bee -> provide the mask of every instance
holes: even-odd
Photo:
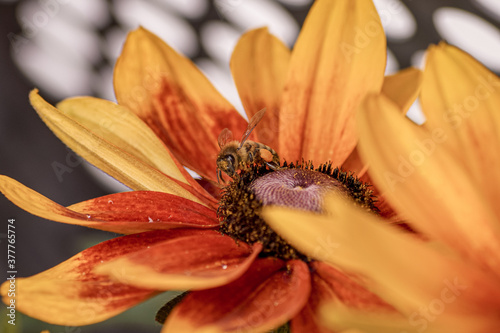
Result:
[[[238,170],[246,170],[251,163],[261,164],[265,163],[271,168],[275,170],[279,167],[279,163],[280,159],[275,150],[264,144],[252,141],[247,139],[264,115],[266,110],[265,108],[255,114],[251,119],[245,132],[243,133],[241,141],[233,140],[232,132],[227,128],[222,130],[218,138],[218,142],[220,149],[217,159],[217,179],[219,183],[222,178],[222,171],[233,178]],[[262,150],[266,151],[263,156],[261,153]]]

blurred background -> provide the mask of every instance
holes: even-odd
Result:
[[[71,152],[48,130],[28,103],[28,92],[35,87],[39,88],[42,96],[52,103],[77,95],[91,95],[115,101],[112,88],[112,69],[128,32],[141,25],[154,32],[180,52],[191,58],[236,108],[242,110],[229,70],[229,60],[233,48],[242,32],[252,28],[268,26],[271,32],[292,48],[312,0],[180,0],[32,0],[16,1],[0,0],[0,174],[8,175],[64,206],[84,200],[127,189],[84,162]],[[500,0],[435,0],[431,1],[393,0],[376,0],[388,40],[389,51],[386,73],[390,74],[409,66],[421,66],[424,53],[429,44],[444,40],[467,51],[496,73],[500,73]],[[7,220],[14,217],[16,229],[16,264],[19,277],[32,275],[54,266],[82,250],[117,235],[75,226],[63,225],[32,216],[0,196],[0,257],[2,282],[5,278]],[[65,332],[160,332],[161,326],[153,322],[155,313],[169,295],[161,295],[104,323],[77,328],[49,325],[17,313],[17,326],[6,325],[2,306],[0,330],[8,332],[38,332],[48,328],[52,333]],[[414,117],[418,120],[418,109],[413,109]]]

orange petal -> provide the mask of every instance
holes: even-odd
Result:
[[[427,118],[426,127],[432,130],[439,130],[443,132],[447,139],[442,145],[454,150],[457,159],[457,163],[465,166],[468,172],[468,177],[473,180],[486,196],[497,217],[500,221],[500,207],[498,203],[500,199],[500,175],[495,166],[500,164],[500,115],[498,111],[500,107],[500,79],[468,54],[452,46],[443,43],[429,48],[424,75],[421,97],[422,108]],[[500,230],[500,222],[495,226]]]
[[[406,316],[412,315],[421,318],[421,308],[427,309],[436,297],[440,297],[446,305],[446,313],[469,315],[497,316],[500,309],[500,289],[496,278],[479,269],[474,269],[468,264],[447,256],[433,249],[425,242],[420,241],[396,228],[387,225],[375,215],[361,210],[341,196],[327,198],[325,207],[329,215],[322,215],[276,207],[264,207],[263,216],[272,228],[304,254],[354,273],[363,278],[363,285]]]
[[[257,112],[265,107],[267,113],[254,130],[258,141],[277,149],[278,145],[279,123],[279,110],[290,57],[290,50],[278,39],[269,33],[267,28],[260,28],[248,32],[243,35],[234,49],[230,65],[232,74],[242,102],[249,119]]]
[[[110,275],[115,280],[135,287],[163,290],[206,289],[226,284],[241,276],[248,268],[262,249],[262,245],[258,243],[250,246],[242,242],[238,243],[228,236],[222,235],[217,231],[209,230],[201,230],[197,231],[180,229],[171,231],[168,238],[163,242],[147,248],[142,251],[125,256],[96,267],[96,273]]]
[[[280,155],[289,161],[304,159],[320,162],[332,161],[334,165],[342,165],[354,148],[357,140],[354,119],[354,113],[366,93],[380,91],[383,82],[386,56],[386,40],[379,17],[371,0],[343,1],[320,0],[315,2],[307,17],[293,50],[290,62],[290,69],[285,88],[280,115]]]
[[[218,226],[218,221],[214,211],[187,199],[160,192],[127,192],[105,196],[76,204],[67,208],[58,204],[33,190],[8,177],[0,175],[0,191],[15,204],[32,214],[46,219],[64,223],[84,226],[96,229],[126,234],[136,233],[151,230],[185,227],[213,228]]]
[[[366,173],[368,166],[361,158],[357,147],[355,147],[351,153],[341,166],[344,170],[348,170],[354,174],[359,178],[363,177]]]
[[[321,324],[320,311],[320,307],[326,303],[332,302],[341,303],[348,308],[374,312],[394,312],[392,307],[385,303],[377,296],[370,292],[359,284],[353,276],[350,276],[326,264],[319,261],[315,261],[310,264],[312,272],[312,285],[311,294],[307,304],[298,316],[292,319],[291,324],[291,328],[292,332],[332,332]]]
[[[163,241],[167,232],[163,231],[153,231],[144,233],[120,237],[104,242],[85,250],[51,269],[27,278],[17,278],[15,299],[16,309],[30,316],[53,324],[77,326],[86,325],[102,321],[114,316],[155,295],[157,291],[138,288],[111,281],[108,277],[94,273],[93,269],[96,265],[142,249]],[[2,285],[1,290],[4,302],[8,305],[9,299],[8,293],[9,287],[9,280]]]
[[[400,110],[404,113],[406,113],[419,94],[423,76],[421,70],[411,67],[409,67],[398,72],[390,76],[385,77],[381,92],[388,97],[399,106]]]
[[[114,86],[118,102],[131,110],[144,120],[165,143],[173,154],[180,162],[204,177],[215,180],[215,160],[219,150],[217,138],[223,128],[245,131],[247,123],[218,92],[190,60],[179,54],[152,33],[142,27],[129,34],[122,53],[117,62],[114,74]]]
[[[279,259],[271,258],[256,260],[246,273],[240,278],[227,285],[212,289],[189,293],[173,311],[167,319],[162,332],[264,332],[277,328],[296,315],[305,304],[310,293],[310,275],[308,267],[303,261],[295,260],[285,263]]]
[[[174,194],[197,202],[201,202],[198,198],[176,182],[173,178],[168,176],[120,149],[116,146],[101,138],[42,99],[38,94],[38,90],[33,90],[30,94],[30,101],[32,105],[49,128],[68,146],[79,155],[97,167],[131,188],[139,190],[146,190],[159,191]]]
[[[395,209],[408,219],[409,223],[432,239],[443,241],[466,258],[485,268],[489,268],[500,277],[500,232],[497,218],[483,193],[479,192],[479,187],[472,176],[457,159],[444,143],[451,138],[445,133],[443,128],[427,129],[416,125],[403,116],[398,107],[384,96],[369,96],[363,104],[358,119],[360,138],[359,146],[361,154],[370,165],[370,174],[375,184]]]

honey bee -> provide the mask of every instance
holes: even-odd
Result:
[[[264,115],[266,110],[265,108],[255,114],[251,119],[245,132],[243,133],[241,141],[233,140],[232,132],[227,128],[222,130],[218,138],[218,142],[220,149],[217,159],[217,179],[219,183],[222,178],[222,171],[233,178],[238,170],[246,170],[251,163],[261,164],[265,163],[274,170],[278,168],[280,159],[275,150],[264,144],[252,141],[247,139]],[[260,150],[264,150],[268,152],[263,156]]]

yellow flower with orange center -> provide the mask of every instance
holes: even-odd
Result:
[[[291,183],[292,205],[306,201],[305,209],[320,211],[323,195],[331,190],[355,198],[356,204],[395,222],[398,218],[381,195],[378,202],[371,201],[372,194],[363,181],[369,180],[357,149],[356,110],[365,96],[382,92],[397,101],[393,108],[404,111],[417,94],[421,76],[419,70],[409,69],[384,80],[386,45],[381,22],[371,1],[319,0],[313,6],[292,52],[265,29],[251,30],[241,38],[234,51],[231,62],[233,76],[248,117],[265,107],[266,115],[252,133],[251,139],[272,147],[288,162],[312,161],[318,168],[314,170],[307,162],[297,169],[287,165],[275,172],[255,166],[252,172],[239,174],[221,198],[216,180],[215,160],[219,150],[217,138],[224,128],[243,131],[248,123],[214,88],[194,65],[147,30],[140,28],[130,33],[115,67],[114,85],[118,104],[92,97],[80,97],[64,100],[55,107],[44,101],[35,89],[30,95],[30,101],[44,122],[68,146],[91,163],[131,188],[131,192],[113,194],[64,207],[6,176],[0,176],[0,189],[8,199],[29,212],[49,220],[121,233],[126,235],[97,245],[42,273],[17,280],[16,306],[20,311],[45,321],[62,325],[85,325],[105,320],[165,290],[190,290],[165,321],[164,331],[192,331],[199,330],[264,332],[288,323],[295,332],[325,331],[317,315],[321,304],[335,299],[350,308],[378,313],[395,312],[394,307],[368,290],[362,277],[314,258],[318,253],[303,252],[261,224],[246,234],[237,229],[245,222],[263,223],[258,207],[276,202],[267,196],[268,181],[276,183],[276,175]],[[202,179],[193,179],[183,167],[187,167],[200,175]],[[1,289],[4,302],[10,302],[5,283]],[[331,165],[353,171],[361,180]],[[326,242],[318,251],[326,247],[335,249],[337,244]],[[318,203],[310,208],[308,197]]]

